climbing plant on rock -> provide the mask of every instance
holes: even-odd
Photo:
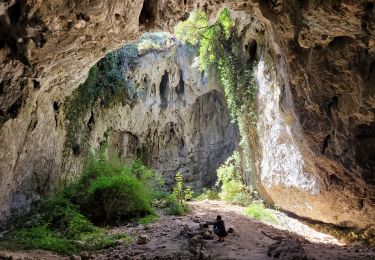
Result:
[[[142,36],[138,42],[126,44],[120,49],[109,53],[90,69],[88,76],[85,82],[78,87],[70,96],[65,99],[64,106],[64,110],[66,122],[66,131],[67,133],[65,146],[72,149],[74,154],[81,154],[86,150],[90,132],[91,129],[95,123],[95,110],[107,109],[117,105],[125,106],[130,105],[142,95],[142,91],[140,91],[137,85],[133,83],[125,77],[124,70],[131,70],[137,65],[139,57],[153,51],[161,51],[167,47],[169,36],[164,33],[147,33]]]
[[[215,23],[210,24],[205,13],[199,10],[192,12],[187,20],[178,24],[175,29],[175,33],[178,39],[188,44],[195,46],[197,50],[200,62],[200,69],[203,71],[210,71],[217,74],[221,85],[224,89],[228,105],[233,118],[237,120],[244,117],[251,125],[255,127],[257,119],[256,102],[257,85],[256,85],[253,74],[253,68],[244,63],[242,59],[243,54],[241,40],[236,34],[234,28],[234,23],[231,17],[228,9],[223,9],[220,13]]]
[[[123,75],[121,68],[122,65],[117,62],[117,57],[118,53],[113,52],[109,54],[94,66],[90,69],[88,77],[85,82],[78,87],[65,101],[64,106],[65,117],[67,121],[66,128],[67,133],[66,142],[66,147],[70,147],[76,155],[80,153],[85,149],[85,144],[88,138],[88,133],[95,122],[94,113],[93,111],[96,104],[97,105],[103,108],[108,108],[116,104],[121,104],[123,105],[130,101],[129,92],[127,88],[126,80]]]

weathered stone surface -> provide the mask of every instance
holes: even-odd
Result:
[[[371,65],[374,59],[374,48],[371,43],[374,39],[374,23],[373,4],[363,1],[340,1],[321,4],[316,1],[308,1],[298,5],[291,0],[284,7],[285,12],[275,15],[268,12],[266,8],[261,6],[262,12],[270,21],[278,36],[274,50],[278,83],[280,90],[279,102],[284,122],[287,125],[303,161],[302,178],[296,176],[296,186],[285,183],[264,183],[268,194],[276,204],[280,204],[285,209],[300,215],[345,226],[359,225],[363,227],[375,223],[374,180],[374,157],[373,127],[375,116],[374,111],[375,97],[371,91]],[[268,175],[274,180],[288,176],[292,177],[291,171],[274,172]],[[309,181],[312,188],[305,188]],[[281,156],[273,158],[285,161]]]
[[[272,78],[271,86],[277,107],[266,117],[265,110],[260,103],[260,117],[269,121],[255,131],[249,128],[248,137],[253,150],[249,155],[254,161],[254,169],[249,179],[255,183],[263,196],[284,209],[306,217],[345,226],[358,225],[364,227],[375,223],[374,152],[373,127],[375,119],[374,108],[373,81],[375,26],[374,3],[367,1],[277,1],[256,1],[244,3],[229,3],[223,4],[237,11],[237,29],[244,37],[255,41],[267,58],[265,77]],[[216,16],[218,1],[205,6],[212,18]],[[281,120],[278,134],[274,135],[271,128],[277,125],[277,120]],[[293,162],[303,162],[297,167]],[[262,52],[257,51],[259,59]],[[270,141],[265,147],[265,140]]]
[[[305,260],[314,259],[307,256],[305,250],[301,244],[293,240],[282,240],[284,241],[279,241],[272,244],[268,247],[267,254],[269,257],[281,259],[286,260],[301,259]]]
[[[164,1],[155,5],[152,1],[128,1],[74,1],[6,1],[1,4],[0,13],[0,149],[0,223],[9,217],[11,207],[14,212],[26,209],[30,202],[38,198],[40,193],[45,194],[58,183],[61,177],[62,155],[65,135],[62,114],[53,107],[54,102],[60,103],[87,77],[88,69],[108,52],[138,37],[142,32],[151,28],[168,29],[185,14],[184,2]],[[153,6],[152,11],[147,8]]]
[[[147,235],[140,235],[138,238],[138,239],[137,243],[140,244],[146,244],[148,242],[149,238]]]
[[[174,178],[177,171],[183,173],[185,183],[195,188],[200,189],[214,184],[216,180],[216,169],[233,153],[237,145],[237,129],[231,121],[224,97],[217,81],[205,73],[200,72],[195,62],[194,50],[177,42],[171,42],[172,46],[137,57],[136,64],[124,62],[119,72],[124,74],[128,90],[135,97],[129,100],[130,105],[118,105],[114,107],[103,109],[99,102],[87,114],[81,124],[87,127],[89,147],[97,149],[104,140],[105,134],[108,130],[109,153],[114,151],[125,161],[141,158],[163,176],[167,185],[175,184]],[[63,174],[79,175],[82,166],[84,157],[75,155],[73,149],[66,148]],[[120,63],[127,55],[124,49],[119,49],[115,60],[110,62]],[[108,80],[101,78],[103,82],[110,81],[111,74],[107,74]],[[75,139],[82,139],[78,133]],[[93,119],[91,124],[85,123]],[[63,106],[70,106],[68,102]],[[71,169],[76,169],[75,174]]]
[[[366,226],[374,223],[374,105],[374,68],[375,50],[374,1],[317,1],[230,1],[218,0],[214,1],[194,1],[212,17],[225,5],[239,12],[244,21],[253,24],[242,28],[243,32],[252,30],[260,36],[255,39],[263,44],[277,70],[277,83],[280,89],[279,105],[285,122],[289,125],[293,139],[305,162],[305,171],[314,178],[319,189],[317,193],[304,190],[300,184],[291,187],[283,183],[276,185],[263,185],[263,194],[283,208],[303,216],[337,224]],[[167,1],[121,1],[6,1],[0,5],[0,203],[0,221],[9,218],[10,208],[17,210],[37,198],[40,193],[48,193],[61,176],[62,154],[65,135],[62,115],[57,106],[87,77],[88,69],[106,53],[139,36],[142,31],[154,29],[168,29],[180,19],[187,16],[185,11],[192,8],[193,1]],[[259,180],[261,154],[254,150],[255,167]],[[289,172],[270,172],[273,177],[287,176]],[[258,145],[253,133],[249,133],[254,145]],[[73,166],[80,164],[73,161],[72,172],[79,172]],[[245,13],[251,14],[254,22],[249,21]]]

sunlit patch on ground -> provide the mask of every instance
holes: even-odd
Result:
[[[284,213],[276,210],[270,210],[277,218],[277,223],[273,223],[263,222],[278,229],[288,231],[296,234],[301,236],[311,242],[315,243],[319,243],[341,245],[345,245],[339,241],[331,235],[325,234],[315,230],[298,220],[288,216]],[[224,213],[234,213],[240,215],[244,215],[244,207],[230,204],[222,201],[211,201],[207,200],[203,202],[204,206],[208,211],[219,210]],[[198,204],[196,202],[191,202],[193,206]]]

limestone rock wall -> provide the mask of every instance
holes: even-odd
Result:
[[[375,220],[374,153],[373,133],[375,97],[372,92],[372,64],[374,60],[374,33],[375,19],[373,7],[374,3],[370,1],[329,1],[322,4],[317,1],[306,1],[302,2],[284,1],[283,11],[278,13],[266,11],[266,7],[261,7],[266,18],[270,19],[273,29],[278,32],[278,40],[283,54],[276,51],[275,55],[281,89],[280,107],[292,128],[298,125],[298,130],[292,131],[305,161],[304,171],[315,179],[320,191],[316,194],[303,192],[303,189],[289,190],[277,185],[267,190],[276,203],[283,202],[286,209],[301,215],[345,226],[359,225],[363,227],[374,224]],[[292,206],[295,199],[300,200]],[[279,195],[285,198],[282,202]]]
[[[167,30],[183,16],[187,7],[182,1],[144,1],[140,0],[74,1],[5,0],[0,3],[0,206],[0,226],[10,217],[11,207],[14,213],[25,210],[32,200],[38,199],[39,193],[46,194],[60,182],[62,161],[65,138],[63,119],[60,109],[62,101],[86,79],[89,69],[107,53],[138,37],[145,31],[155,28]]]
[[[11,205],[17,211],[25,201],[36,199],[35,188],[48,193],[49,185],[59,183],[65,138],[61,102],[86,79],[89,68],[108,52],[139,36],[142,31],[155,29],[168,30],[180,19],[186,18],[186,12],[196,4],[213,18],[221,7],[226,6],[240,13],[247,25],[240,28],[243,32],[252,31],[260,36],[267,52],[277,72],[276,80],[280,89],[279,106],[286,122],[293,126],[291,132],[298,145],[308,166],[305,170],[316,178],[319,188],[319,194],[313,194],[298,187],[291,188],[284,185],[264,186],[264,194],[283,208],[303,216],[337,224],[366,226],[374,223],[374,112],[374,61],[375,57],[374,2],[370,0],[305,0],[203,1],[143,0],[129,1],[65,1],[7,0],[0,4],[0,221],[9,217]],[[261,154],[257,153],[255,168],[259,171]],[[309,201],[314,203],[294,205],[294,197],[300,202]],[[134,139],[117,134],[117,139]],[[274,172],[275,176],[290,174]],[[125,127],[117,127],[121,131],[127,131]],[[249,26],[256,21],[258,26]],[[248,136],[255,140],[254,134]],[[30,191],[20,193],[16,190]]]
[[[223,93],[216,79],[200,72],[196,62],[193,49],[174,41],[171,46],[162,50],[148,52],[136,59],[136,63],[130,67],[126,60],[120,67],[125,78],[128,90],[133,96],[131,105],[118,105],[104,109],[98,101],[91,111],[87,113],[82,124],[89,128],[89,147],[93,150],[103,143],[105,134],[108,133],[109,152],[116,152],[125,161],[141,158],[163,176],[167,185],[174,184],[174,177],[177,172],[183,173],[185,182],[197,189],[213,185],[216,180],[216,169],[233,153],[237,145],[237,128],[231,121]],[[75,175],[80,173],[85,154],[74,154],[74,149],[66,148],[63,173]],[[116,59],[110,62],[122,62],[124,49],[120,49]],[[107,73],[106,77],[110,78],[112,73]],[[63,106],[69,106],[68,102]],[[81,139],[78,134],[77,139]]]
[[[254,151],[255,180],[264,197],[286,210],[305,217],[345,226],[370,226],[375,222],[374,149],[373,137],[374,111],[375,102],[373,93],[374,35],[375,18],[373,1],[257,1],[237,3],[220,3],[230,8],[237,14],[237,28],[240,34],[258,43],[257,59],[266,58],[266,75],[278,105],[278,109],[268,114],[269,125],[260,128],[256,131],[248,129],[248,137]],[[280,135],[268,135],[268,142],[276,144],[264,150],[259,140],[277,123],[278,112],[282,119],[282,124],[286,126]],[[303,167],[299,170],[288,165],[293,154],[284,154],[283,149],[290,144],[288,140],[290,134],[295,149],[300,157],[291,159],[303,161]],[[216,16],[218,10],[217,3],[201,2],[212,18]],[[265,116],[263,103],[259,107],[260,116]],[[271,158],[267,164],[263,163],[265,157]]]

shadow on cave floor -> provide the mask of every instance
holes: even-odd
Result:
[[[289,217],[285,214],[277,211],[273,211],[279,220],[277,224],[264,223],[244,216],[243,212],[244,208],[219,201],[212,201],[207,200],[189,202],[191,210],[186,216],[172,216],[161,214],[159,220],[146,226],[133,224],[111,229],[110,233],[126,233],[135,239],[129,244],[120,241],[115,247],[104,249],[94,254],[82,252],[81,256],[69,257],[63,257],[48,252],[37,250],[20,252],[16,252],[13,259],[132,259],[136,260],[147,259],[228,259],[250,260],[275,259],[268,255],[269,248],[273,246],[272,254],[278,255],[278,259],[317,259],[375,259],[375,252],[370,249],[359,244],[353,245],[344,245],[332,236],[315,231],[298,220]],[[200,229],[198,224],[208,221],[214,221],[218,214],[222,215],[227,228],[233,228],[234,232],[227,235],[224,243],[218,243],[208,231]],[[275,247],[277,238],[282,241]],[[206,236],[211,238],[210,240],[200,239]],[[27,258],[16,258],[23,255]],[[265,234],[270,235],[273,239],[269,238]],[[201,237],[196,234],[201,233]],[[144,240],[142,244],[138,242]]]
[[[132,245],[122,245],[99,252],[94,258],[99,259],[119,258],[126,259],[125,255],[131,257],[127,259],[273,259],[267,255],[268,247],[276,242],[262,233],[263,232],[275,238],[283,238],[282,246],[272,252],[274,254],[281,253],[278,258],[285,259],[304,259],[301,253],[301,247],[308,259],[374,259],[375,255],[372,250],[359,245],[351,246],[342,245],[334,237],[315,231],[297,220],[288,217],[282,213],[277,213],[278,222],[275,226],[245,217],[242,213],[245,208],[232,205],[219,201],[207,201],[190,202],[191,212],[185,216],[179,217],[162,215],[158,221],[146,227],[141,226],[135,227],[120,227],[111,231],[117,233],[129,232],[135,236],[145,236],[150,239],[145,245],[139,245],[136,240]],[[224,243],[219,243],[215,240],[195,240],[196,236],[190,239],[191,235],[199,231],[199,223],[206,221],[214,221],[218,214],[222,215],[227,228],[232,227],[235,232],[228,235]],[[282,258],[284,253],[287,258]]]

